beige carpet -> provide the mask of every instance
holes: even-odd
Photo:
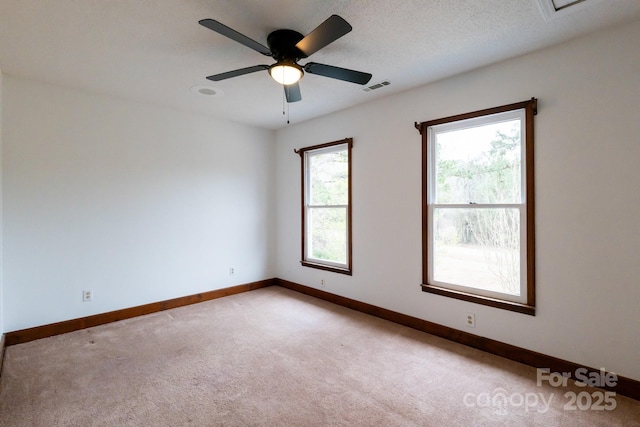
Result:
[[[583,409],[568,409],[565,393],[598,392],[588,388],[558,388],[537,385],[535,369],[282,288],[271,287],[7,348],[0,389],[0,426],[243,426],[248,425],[295,426],[413,426],[640,426],[640,402],[616,395],[614,410],[589,409],[585,396],[580,403]]]

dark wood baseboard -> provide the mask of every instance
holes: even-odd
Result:
[[[6,333],[6,346],[28,342],[38,339],[70,332],[139,316],[188,305],[249,291],[274,285],[275,279],[264,280],[196,294],[148,304],[85,317],[15,331]]]
[[[5,350],[6,337],[4,336],[7,334],[1,334],[0,337],[0,377],[2,374],[2,370],[4,358]]]
[[[514,361],[538,368],[548,368],[552,372],[568,372],[575,373],[577,369],[587,369],[589,373],[599,373],[599,370],[529,350],[434,323],[355,300],[285,280],[275,279],[276,285],[308,295],[387,320],[465,345]],[[600,387],[640,401],[640,381],[618,376],[617,386],[611,387]]]

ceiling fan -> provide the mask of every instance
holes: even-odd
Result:
[[[271,32],[267,38],[267,47],[213,19],[204,19],[199,21],[200,24],[264,55],[275,59],[276,63],[269,65],[257,65],[213,75],[206,78],[213,81],[219,81],[259,71],[267,70],[274,80],[283,85],[287,102],[296,102],[301,100],[299,81],[305,72],[363,85],[370,81],[372,74],[324,64],[309,62],[304,65],[299,65],[298,61],[311,55],[351,31],[351,25],[338,15],[333,15],[305,36],[296,31],[288,29],[281,29]]]

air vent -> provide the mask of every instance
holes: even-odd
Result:
[[[385,87],[386,86],[390,85],[390,81],[386,80],[379,82],[363,88],[363,91],[368,92]]]
[[[604,0],[536,0],[541,13],[546,21],[549,21],[558,18],[585,8],[599,2]]]

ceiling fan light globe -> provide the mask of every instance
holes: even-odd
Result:
[[[302,68],[295,64],[288,64],[278,63],[273,65],[269,68],[269,72],[271,76],[274,80],[280,84],[285,85],[289,85],[293,84],[297,82],[302,78],[303,74]]]

